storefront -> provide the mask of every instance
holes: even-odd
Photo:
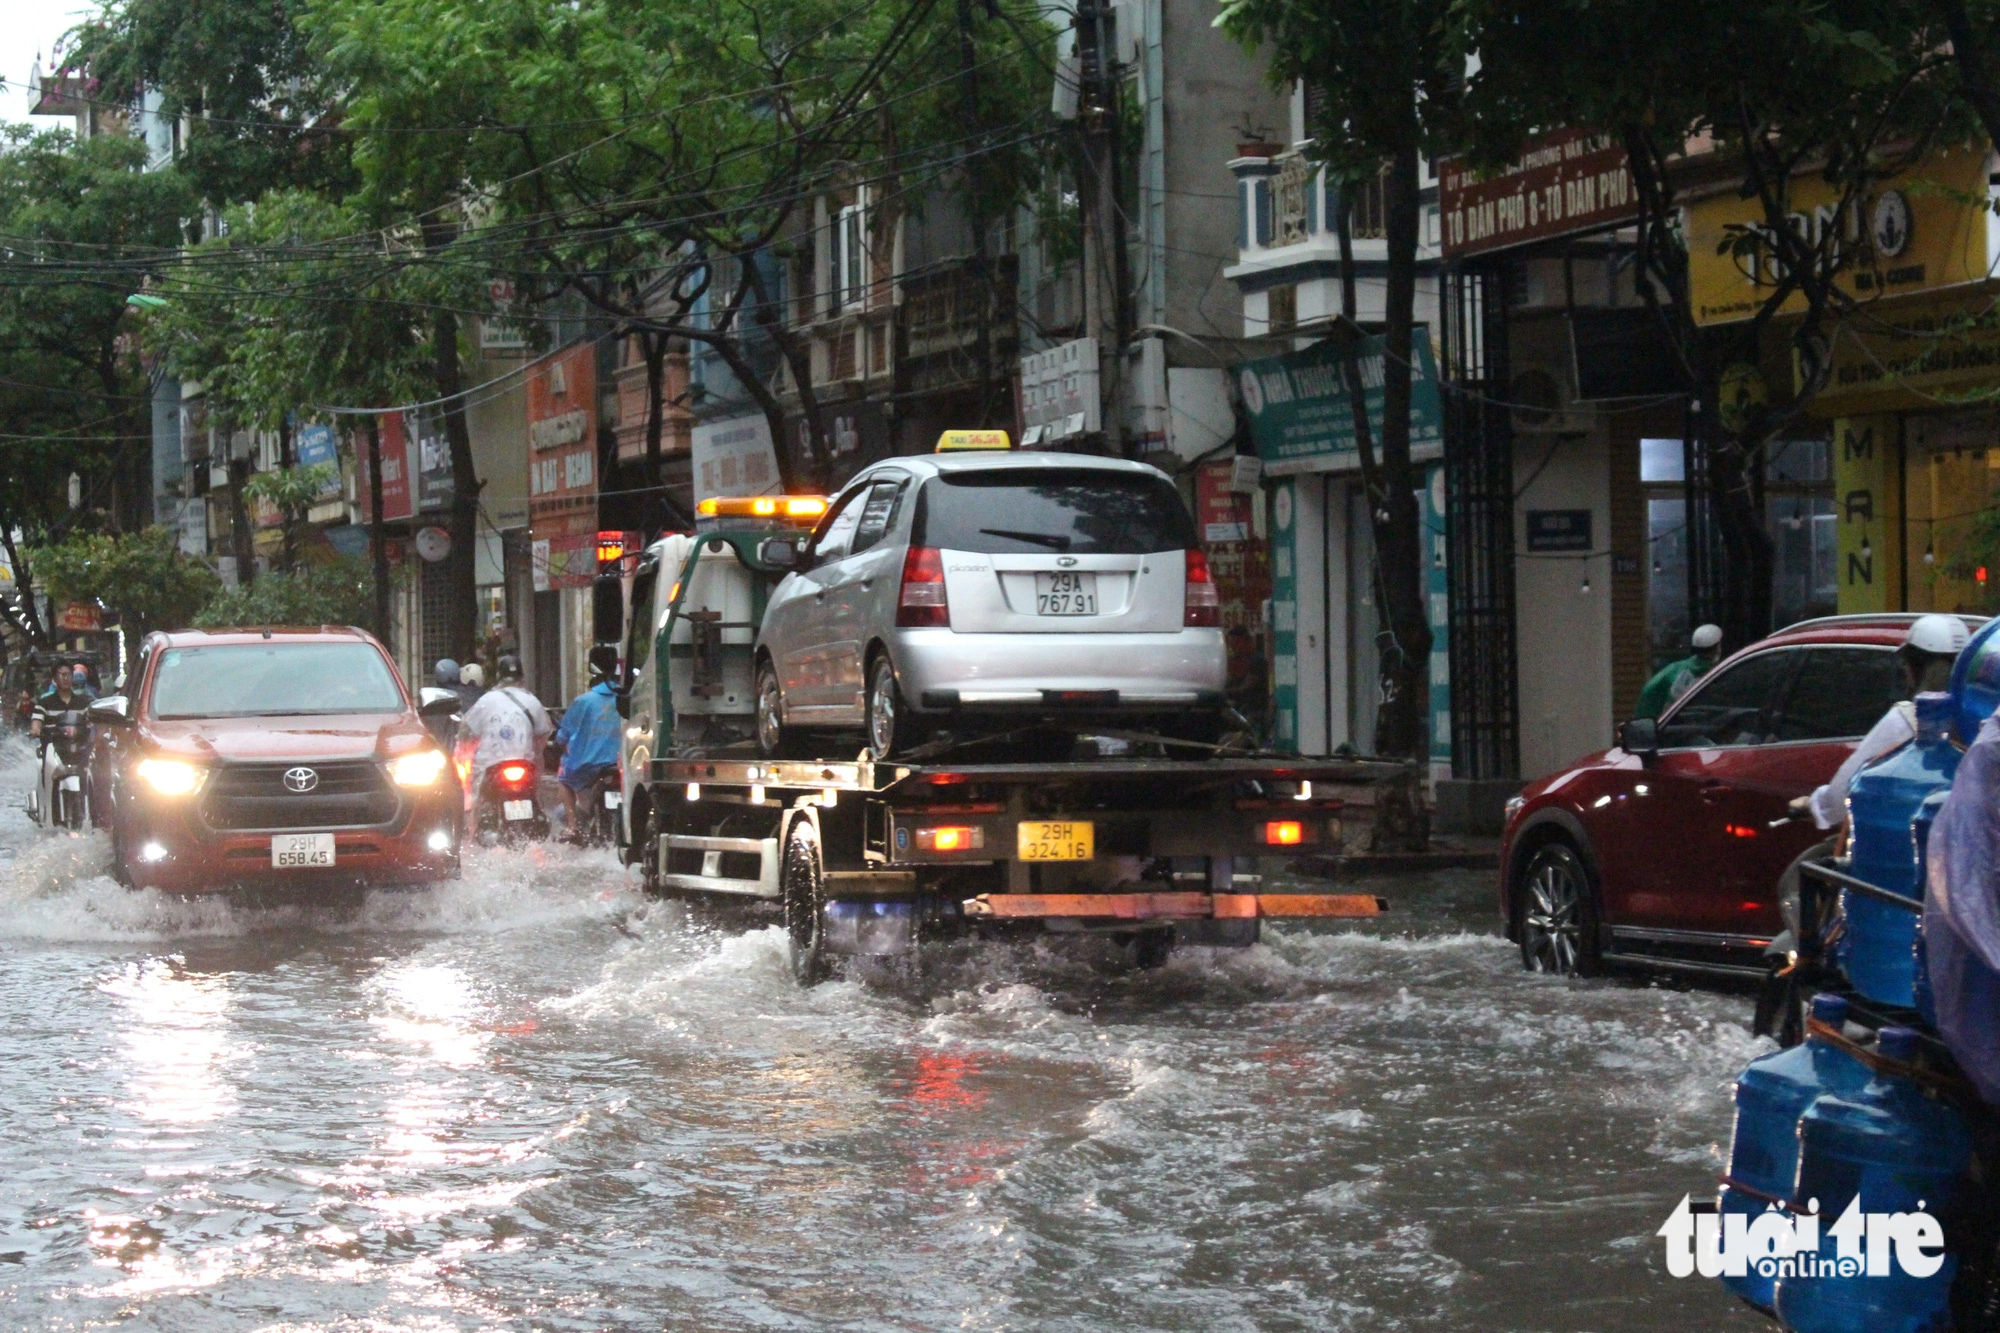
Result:
[[[1786,543],[1808,546],[1814,584],[1809,612],[1944,611],[1990,614],[1997,607],[1988,571],[2000,566],[2000,526],[1993,521],[1994,483],[2000,479],[2000,408],[1988,405],[2000,383],[2000,285],[1989,277],[2000,263],[2000,220],[1989,209],[1991,154],[1962,146],[1933,153],[1908,173],[1876,188],[1855,212],[1854,251],[1837,283],[1857,306],[1832,327],[1828,381],[1805,406],[1817,439],[1809,450],[1770,458],[1772,534],[1780,547],[1775,623],[1797,618],[1789,596],[1800,558]],[[1730,195],[1696,202],[1689,211],[1696,317],[1709,324],[1747,317],[1769,285],[1756,266],[1713,253],[1730,227],[1758,224],[1754,203]],[[1806,175],[1793,183],[1801,218],[1822,226],[1831,202],[1825,183]],[[1787,496],[1802,466],[1824,479],[1824,495]],[[1810,539],[1797,536],[1801,524],[1810,524]]]
[[[1374,533],[1361,476],[1352,405],[1336,346],[1329,342],[1234,368],[1263,469],[1271,552],[1273,744],[1303,754],[1330,754],[1346,746],[1370,753],[1380,701],[1381,653],[1394,650],[1380,613]],[[1411,453],[1421,484],[1417,487],[1432,643],[1429,662],[1432,773],[1449,774],[1451,728],[1442,469],[1442,422],[1433,352],[1427,331],[1419,329],[1412,341]],[[1365,339],[1359,352],[1371,432],[1379,453],[1382,412],[1382,340]]]

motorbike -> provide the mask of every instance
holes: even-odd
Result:
[[[526,839],[545,839],[549,833],[549,822],[539,794],[540,768],[530,759],[509,759],[492,764],[480,779],[474,802],[474,824],[482,842],[499,841],[511,844]]]
[[[50,715],[44,726],[39,782],[31,801],[31,815],[44,826],[82,829],[88,824],[88,794],[87,765],[89,749],[89,727],[85,711],[76,709]]]
[[[617,839],[623,791],[621,770],[614,766],[604,770],[591,784],[575,795],[580,827],[570,830],[570,838],[593,847],[614,845]]]

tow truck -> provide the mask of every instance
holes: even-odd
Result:
[[[1410,778],[1405,764],[1229,751],[1209,744],[1127,732],[1082,735],[1056,755],[1037,752],[1034,736],[946,737],[893,760],[872,760],[866,750],[814,759],[766,759],[754,746],[753,663],[766,600],[787,570],[766,555],[771,541],[792,541],[829,511],[824,496],[704,498],[696,533],[666,535],[646,550],[627,586],[620,849],[652,895],[765,903],[782,909],[793,973],[802,986],[825,979],[838,957],[903,954],[922,940],[953,936],[1001,937],[1033,932],[1113,936],[1142,968],[1163,964],[1176,943],[1237,948],[1255,943],[1267,918],[1371,918],[1388,909],[1374,894],[1265,892],[1257,858],[1339,849],[1346,815],[1364,814],[1373,788]]]

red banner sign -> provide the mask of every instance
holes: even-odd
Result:
[[[409,520],[415,512],[409,440],[404,429],[404,417],[400,410],[382,412],[376,417],[382,470],[382,504],[384,522]],[[369,450],[365,424],[358,432],[355,442],[356,470],[356,498],[364,521],[372,522],[372,487],[369,470]]]
[[[1481,177],[1462,159],[1446,158],[1439,163],[1442,250],[1447,259],[1482,254],[1561,235],[1591,231],[1635,219],[1637,206],[1624,147],[1612,135],[1568,128],[1535,137],[1528,142],[1520,158],[1499,173]]]
[[[528,372],[527,401],[530,530],[539,562],[547,550],[546,580],[549,586],[585,586],[594,578],[598,488],[597,465],[596,348],[584,342],[542,357]],[[543,567],[538,566],[537,586],[543,582]]]

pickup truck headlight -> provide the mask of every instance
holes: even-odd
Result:
[[[159,794],[167,796],[185,796],[197,792],[205,782],[206,768],[179,760],[156,758],[148,758],[140,761],[136,768],[137,775]]]
[[[389,768],[392,779],[399,787],[427,787],[437,782],[447,766],[447,758],[441,750],[426,748],[401,756],[390,763]]]

